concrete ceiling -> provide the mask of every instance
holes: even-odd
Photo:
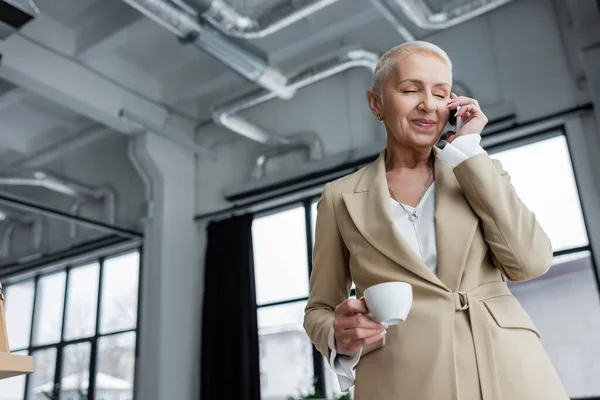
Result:
[[[117,105],[126,104],[139,113],[148,114],[159,125],[169,109],[182,116],[184,126],[192,126],[210,117],[210,107],[218,100],[225,100],[233,93],[253,86],[218,61],[190,46],[183,45],[173,34],[120,0],[45,0],[38,2],[41,13],[18,33],[0,42],[0,53],[4,54],[0,71],[0,149],[26,156],[78,133],[96,121],[120,132],[129,133],[136,129],[119,120]],[[310,58],[343,45],[346,34],[374,24],[388,24],[367,0],[336,3],[316,14],[266,38],[251,41],[268,53],[272,64],[285,74],[286,63],[290,67],[301,58]],[[273,0],[233,0],[229,3],[243,13],[273,5]]]
[[[174,115],[180,133],[192,139],[195,127],[210,119],[210,107],[249,87],[254,87],[221,63],[191,46],[183,44],[169,31],[120,0],[37,0],[41,13],[18,33],[0,42],[0,52],[3,56],[0,77],[0,150],[27,156],[77,134],[96,122],[122,133],[133,133],[138,128],[124,122],[118,116],[119,109],[125,107],[159,126]],[[296,66],[346,45],[359,45],[373,51],[382,51],[403,39],[369,0],[338,2],[274,34],[251,42],[266,51],[272,65],[285,73]],[[228,0],[239,12],[251,14],[273,4],[276,0]],[[403,20],[416,37],[423,37],[425,32]],[[431,9],[438,11],[444,2],[440,0],[427,0]]]

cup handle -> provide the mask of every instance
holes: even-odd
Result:
[[[364,315],[374,321],[379,323],[372,314],[371,311]],[[357,300],[364,302],[365,306],[367,309],[368,311],[368,307],[366,303],[365,296],[363,296],[359,299]],[[386,330],[388,327],[388,325],[386,324],[382,324]]]
[[[376,322],[378,322],[372,314],[371,312],[368,312],[365,316]],[[368,311],[368,307],[366,303],[365,296],[363,296],[358,300],[361,301],[362,301],[367,309]]]

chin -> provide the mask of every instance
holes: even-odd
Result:
[[[440,140],[441,136],[442,135],[437,133],[435,134],[427,134],[419,133],[421,134],[416,134],[414,137],[413,142],[416,146],[423,147],[432,147]]]

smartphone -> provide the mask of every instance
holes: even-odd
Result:
[[[462,118],[457,118],[456,115],[460,110],[462,108],[459,106],[453,111],[451,111],[449,119],[449,124],[456,127],[455,132],[458,132],[462,127]]]

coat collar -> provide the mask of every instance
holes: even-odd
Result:
[[[391,216],[385,166],[385,150],[381,152],[377,160],[368,167],[360,179],[353,193],[343,193],[343,198],[351,218],[358,229],[369,243],[388,258],[422,278],[447,290],[458,290],[464,270],[465,264],[474,230],[477,225],[477,219],[466,200],[451,168],[437,157],[439,150],[434,146],[435,160],[435,202],[436,206],[435,217],[438,269],[437,276],[428,268],[409,246],[395,226]]]

